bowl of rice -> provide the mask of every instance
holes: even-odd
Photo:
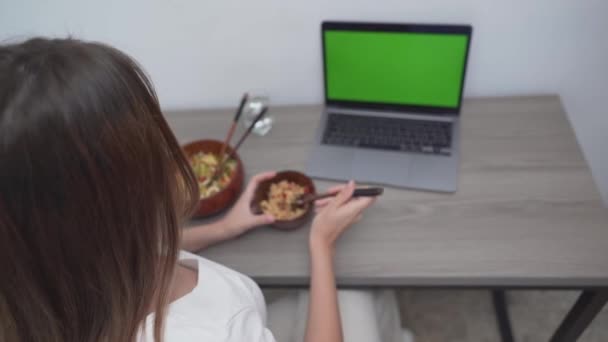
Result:
[[[202,218],[218,214],[232,205],[238,198],[242,190],[244,178],[244,172],[243,165],[238,155],[235,152],[225,163],[220,174],[213,177],[218,166],[223,142],[216,140],[199,140],[186,144],[182,148],[187,157],[196,177],[198,183],[200,196],[197,209],[193,215],[194,218]],[[226,150],[226,154],[233,152],[229,145]]]
[[[309,203],[303,206],[292,206],[293,201],[300,196],[307,194],[315,194],[315,189],[313,181],[307,176],[297,171],[288,170],[277,173],[275,177],[264,181],[259,184],[254,194],[251,206],[253,212],[260,213],[265,213],[271,215],[275,218],[275,222],[271,226],[276,228],[288,230],[297,228],[305,224],[311,216],[314,204]]]

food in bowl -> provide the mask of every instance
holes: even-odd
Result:
[[[260,202],[260,206],[263,212],[271,215],[278,220],[291,220],[303,215],[306,211],[307,207],[297,206],[292,206],[292,203],[299,197],[307,193],[307,189],[299,184],[285,180],[279,181],[281,182],[271,184],[268,193],[267,199]]]
[[[190,156],[189,160],[198,182],[200,197],[202,199],[207,198],[219,192],[229,184],[237,168],[237,161],[233,159],[230,159],[226,161],[220,175],[212,179],[219,165],[220,157],[214,153],[198,152]]]

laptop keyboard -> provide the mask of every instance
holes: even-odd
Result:
[[[447,155],[451,155],[452,126],[451,122],[426,121],[409,119],[374,117],[369,117],[335,113],[329,113],[327,125],[322,140],[324,144],[398,151]]]

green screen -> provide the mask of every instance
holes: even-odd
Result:
[[[331,30],[324,32],[327,98],[333,100],[427,106],[458,107],[468,42],[468,36],[460,34],[441,34],[397,32],[368,32]]]

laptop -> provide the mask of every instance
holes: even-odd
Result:
[[[315,178],[335,180],[355,180],[360,182],[451,193],[457,190],[460,153],[460,113],[472,28],[468,25],[447,25],[323,22],[321,27],[324,75],[325,106],[307,167],[308,174]]]

